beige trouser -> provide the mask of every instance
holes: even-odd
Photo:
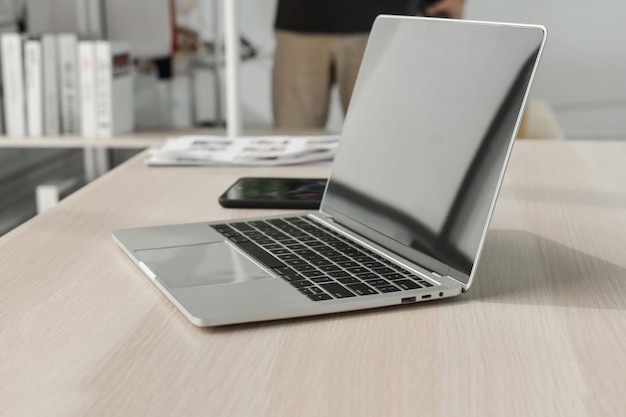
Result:
[[[277,43],[274,60],[273,79],[273,99],[274,125],[278,127],[301,128],[323,128],[327,122],[331,86],[336,83],[338,87],[342,106],[345,113],[348,106],[367,40],[368,34],[329,35],[325,34],[302,34],[288,31],[276,30]]]

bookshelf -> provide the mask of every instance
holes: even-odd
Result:
[[[24,140],[11,140],[10,144],[0,139],[0,144],[11,146],[0,147],[0,235],[11,230],[40,212],[38,201],[39,189],[45,186],[49,189],[55,183],[64,196],[80,188],[110,169],[118,165],[143,150],[143,147],[130,147],[131,143],[125,143],[125,148],[86,148],[78,146],[80,141],[59,141],[55,144],[64,146],[34,146],[31,142],[24,146]],[[70,184],[64,188],[63,184]]]
[[[0,150],[3,148],[105,148],[119,149],[128,148],[146,148],[160,146],[163,142],[170,134],[163,133],[159,134],[154,133],[150,134],[135,133],[108,139],[89,139],[78,137],[61,137],[29,138],[16,138],[4,136],[0,138]]]
[[[160,146],[168,136],[172,136],[183,133],[176,131],[154,131],[135,133],[110,139],[87,139],[79,137],[58,137],[30,138],[0,137],[0,235],[6,233],[36,215],[39,209],[37,198],[39,186],[56,183],[60,184],[70,179],[74,191],[135,154],[147,148]],[[224,132],[216,131],[217,135]]]

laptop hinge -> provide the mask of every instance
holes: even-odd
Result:
[[[440,274],[435,271],[430,271],[431,275],[436,279],[448,279],[453,281],[459,285],[460,286],[461,286],[463,292],[467,292],[468,286],[459,280],[449,275],[445,275],[445,276]]]
[[[434,280],[449,279],[457,283],[462,287],[463,291],[466,291],[468,286],[457,279],[448,275],[443,275],[437,272],[432,270],[432,268],[428,268],[414,261],[409,260],[401,255],[398,255],[401,257],[417,266],[422,269],[423,274],[428,275],[428,270],[430,273],[430,275]],[[332,216],[324,212],[319,211],[311,214],[314,217],[318,217],[320,221],[326,222],[333,223],[341,227],[345,227],[349,230],[351,229],[340,222],[334,220]]]

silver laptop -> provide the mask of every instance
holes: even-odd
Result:
[[[455,296],[467,291],[472,284],[483,242],[537,63],[545,41],[545,27],[416,17],[379,16],[374,24],[341,135],[340,145],[319,211],[258,218],[118,230],[112,232],[115,242],[189,320],[200,327],[324,314],[413,303]]]

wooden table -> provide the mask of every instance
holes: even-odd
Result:
[[[365,312],[200,330],[189,323],[111,240],[111,230],[124,227],[233,218],[262,212],[219,208],[216,197],[240,175],[318,176],[327,174],[328,166],[273,168],[152,168],[144,166],[141,157],[132,159],[0,239],[0,416],[568,416],[624,416],[626,405],[626,142],[519,141],[515,148],[475,282],[469,293],[453,299]]]

